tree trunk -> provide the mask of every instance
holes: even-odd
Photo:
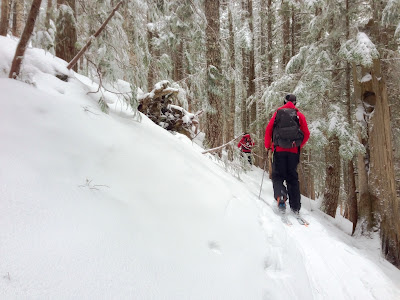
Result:
[[[179,43],[175,52],[174,74],[174,81],[179,81],[184,78],[183,74],[183,70],[184,68],[183,64],[184,60],[184,56],[183,41],[179,41]]]
[[[330,131],[328,134],[328,144],[325,149],[326,173],[324,197],[322,204],[322,210],[330,216],[335,217],[339,201],[339,195],[341,184],[341,158],[339,154],[340,143],[338,135],[334,132]],[[340,62],[338,58],[333,61],[334,69],[331,74],[331,79],[333,83],[333,86],[338,86],[343,85],[342,77],[339,73]],[[327,94],[329,101],[329,105],[334,105],[340,103],[341,95],[339,89],[332,89]],[[340,41],[336,38],[332,39],[329,39],[330,50],[333,57],[340,49]],[[333,14],[331,15],[329,21],[330,27],[330,31],[333,31],[338,22]],[[328,119],[328,115],[324,116]]]
[[[249,24],[252,43],[251,48],[249,52],[249,59],[248,78],[247,101],[251,101],[250,107],[249,124],[249,128],[250,132],[254,133],[257,131],[256,122],[257,109],[255,95],[255,39],[255,35],[253,15],[253,4],[252,0],[247,0],[248,2],[247,9],[249,18]]]
[[[354,234],[357,225],[358,215],[358,211],[357,200],[356,191],[355,174],[353,162],[352,160],[351,160],[347,162],[348,185],[347,197],[348,209],[348,216],[349,220],[353,223],[352,234]]]
[[[324,194],[324,198],[322,204],[322,211],[334,218],[336,214],[336,212],[338,205],[339,194],[340,188],[340,160],[339,151],[340,143],[338,137],[335,135],[329,138],[329,142],[325,150],[326,168],[325,190]]]
[[[57,0],[58,5],[59,13],[56,24],[56,36],[55,40],[56,46],[56,56],[68,62],[70,62],[76,55],[77,51],[76,47],[77,37],[77,33],[75,16],[75,0]],[[75,65],[74,70],[77,71],[77,67]]]
[[[301,28],[300,24],[298,20],[298,9],[293,5],[291,5],[292,14],[291,17],[291,54],[292,56],[296,54],[299,48],[300,43],[298,41],[298,33],[300,32]]]
[[[267,54],[266,52],[267,58],[267,70],[266,83],[268,87],[272,84],[273,78],[272,70],[273,68],[273,54],[272,50],[273,48],[272,33],[273,15],[272,4],[272,0],[268,0],[267,5]],[[272,153],[268,155],[268,167],[269,179],[273,178],[272,177]],[[271,119],[272,115],[266,117],[270,117],[267,119]]]
[[[45,23],[45,27],[46,29],[50,28],[50,20],[54,19],[53,18],[53,0],[47,0],[46,16]]]
[[[286,0],[282,0],[281,8],[282,26],[282,47],[283,51],[282,56],[282,67],[285,68],[285,67],[289,61],[291,56],[290,52],[291,48],[290,43],[290,10],[288,2]]]
[[[249,130],[249,123],[247,103],[248,78],[246,77],[248,76],[249,60],[248,55],[244,47],[243,46],[241,51],[242,59],[242,77],[243,91],[241,97],[241,123],[242,131],[244,132]],[[247,0],[242,0],[241,2],[242,8],[242,12],[241,19],[242,25],[243,27],[246,21],[246,16],[245,12],[247,12]],[[246,93],[243,92],[246,91]]]
[[[299,178],[300,188],[300,193],[305,196],[312,199],[315,199],[314,181],[314,177],[310,166],[310,156],[309,151],[306,150],[302,150],[301,153],[300,159],[300,163],[298,167]]]
[[[348,161],[346,170],[348,179],[347,192],[348,216],[349,220],[353,223],[352,234],[354,234],[357,225],[358,217],[358,207],[356,189],[356,180],[355,175],[354,164],[353,160]],[[354,128],[352,118],[351,80],[351,67],[348,62],[346,65],[346,90],[347,112],[347,119],[349,124],[351,128]],[[346,27],[346,39],[348,40],[350,36],[350,5],[349,0],[346,0],[345,4],[346,6],[346,17],[345,21]]]
[[[369,186],[374,187],[371,191],[376,207],[380,213],[382,250],[386,258],[395,265],[400,267],[400,227],[399,204],[396,192],[394,178],[393,148],[392,143],[390,120],[390,114],[386,89],[386,83],[381,72],[379,60],[374,60],[374,64],[370,74],[372,75],[372,80],[371,84],[367,83],[362,85],[366,88],[362,93],[364,101],[373,106],[373,113],[370,117],[369,136],[370,154],[371,156],[369,180]]]
[[[368,183],[369,163],[370,162],[369,147],[367,138],[363,138],[363,133],[362,135],[361,129],[358,133],[360,143],[364,144],[365,154],[360,153],[357,155],[358,185],[358,216],[357,227],[360,227],[362,233],[365,234],[373,228],[376,224],[374,220],[372,206],[372,198],[369,187]],[[361,83],[358,79],[356,66],[353,63],[352,68],[352,73],[354,85],[354,97],[357,101],[358,105],[362,107],[362,90]],[[368,126],[368,122],[360,122],[360,127]],[[368,132],[368,127],[364,129]]]
[[[148,59],[148,67],[147,82],[147,86],[149,91],[151,90],[155,82],[154,81],[154,70],[153,66],[154,58],[154,54],[152,42],[153,36],[153,28],[151,28],[148,24],[147,29],[147,36],[148,54],[149,58]],[[149,12],[147,12],[147,22],[150,23],[151,21],[149,16]]]
[[[265,150],[264,141],[265,127],[268,122],[267,116],[265,112],[265,102],[261,100],[263,91],[264,91],[266,82],[265,78],[266,72],[266,53],[267,40],[266,35],[267,13],[267,9],[266,0],[261,0],[260,4],[260,10],[259,15],[255,18],[259,20],[259,27],[257,31],[257,40],[259,41],[255,49],[259,49],[257,52],[256,58],[258,58],[256,62],[257,79],[256,84],[257,115],[257,132],[258,142],[256,145],[256,152],[257,156],[256,162],[259,167],[263,167],[268,161],[268,154]]]
[[[273,55],[272,48],[273,50],[272,31],[273,17],[272,4],[272,0],[268,0],[267,13],[268,17],[267,22],[267,84],[269,87],[272,83],[273,79],[272,68],[273,70]]]
[[[33,0],[30,12],[29,13],[25,27],[17,47],[14,58],[12,62],[11,69],[10,68],[9,78],[16,79],[19,75],[20,70],[25,51],[33,31],[35,25],[36,19],[39,13],[41,2],[43,0]]]
[[[22,33],[23,27],[23,21],[24,5],[24,1],[22,0],[17,0],[14,2],[13,13],[13,19],[12,34],[17,37],[20,37]]]
[[[359,187],[360,195],[359,215],[364,221],[358,225],[369,230],[380,225],[382,248],[383,253],[387,259],[395,265],[400,267],[400,230],[399,201],[396,194],[394,175],[393,150],[391,132],[390,119],[391,119],[388,102],[386,88],[386,83],[381,73],[379,60],[374,60],[372,68],[362,70],[362,77],[367,74],[371,75],[371,80],[359,82],[354,71],[354,80],[357,87],[356,92],[365,108],[364,117],[367,128],[367,137],[362,140],[366,148],[366,156],[359,156],[359,166],[358,170],[360,183]]]
[[[261,62],[260,60],[261,67],[260,65],[261,73],[261,82],[260,84],[263,91],[266,82],[265,78],[267,67],[267,56],[266,58],[267,50],[267,21],[268,13],[267,0],[261,0],[260,7],[261,7],[260,16],[260,49]]]
[[[236,80],[234,71],[235,67],[235,52],[234,37],[233,24],[232,9],[231,5],[228,5],[228,9],[229,43],[229,47],[230,59],[229,63],[230,71],[230,85],[229,83],[230,91],[230,95],[227,99],[227,105],[229,110],[226,124],[226,141],[230,141],[234,138],[235,128],[235,115],[236,97],[235,86]],[[228,150],[228,156],[231,161],[233,158],[233,154],[232,147]],[[237,145],[233,145],[234,148]]]
[[[219,9],[220,5],[219,0],[205,0],[205,13],[207,21],[206,34],[206,49],[207,71],[207,81],[208,85],[207,90],[208,99],[210,108],[207,110],[206,117],[206,126],[205,130],[207,146],[213,148],[222,144],[222,134],[223,130],[222,125],[222,110],[221,87],[221,72],[220,68],[221,64],[220,35],[220,16]]]
[[[0,31],[0,35],[5,36],[7,35],[8,30],[9,20],[8,16],[9,16],[8,12],[9,6],[9,0],[2,0],[1,3],[1,14]]]

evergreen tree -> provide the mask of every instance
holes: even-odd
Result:
[[[205,14],[207,19],[206,36],[206,48],[207,70],[207,83],[208,107],[206,111],[206,120],[205,129],[207,145],[212,148],[222,145],[222,132],[223,132],[221,115],[222,111],[221,70],[220,35],[220,17],[219,8],[220,10],[219,0],[205,0]]]
[[[57,0],[58,8],[58,16],[56,22],[56,36],[55,40],[56,46],[55,52],[56,56],[69,62],[74,58],[77,53],[76,45],[77,39],[77,25],[75,17],[75,0]],[[77,70],[75,67],[75,71]]]

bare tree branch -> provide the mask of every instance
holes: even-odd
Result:
[[[222,145],[221,146],[210,149],[207,150],[202,152],[202,154],[205,154],[210,152],[214,152],[219,150],[227,146],[239,138],[243,137],[241,136],[243,135],[240,135],[238,136],[229,142]]]
[[[95,38],[103,31],[107,24],[124,1],[120,1],[115,7],[103,24],[101,26],[96,32],[93,36],[90,36],[88,41],[86,44],[71,61],[66,68],[70,70],[78,61],[79,59],[83,54],[90,46],[93,39]]]

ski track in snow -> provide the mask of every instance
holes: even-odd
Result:
[[[279,299],[316,299],[320,300],[333,299],[400,299],[399,290],[392,290],[389,283],[392,279],[385,274],[371,276],[377,269],[373,262],[341,240],[340,234],[345,235],[329,223],[321,224],[321,218],[315,218],[312,213],[304,207],[304,197],[302,203],[301,215],[311,224],[307,227],[299,224],[295,217],[288,214],[293,225],[289,226],[280,221],[280,216],[273,211],[274,202],[272,184],[265,177],[260,200],[254,192],[260,190],[262,171],[254,169],[244,176],[249,192],[255,200],[261,211],[260,216],[260,222],[265,232],[268,245],[264,268],[268,278],[272,283],[272,289],[280,289]],[[293,278],[292,274],[303,274],[303,278]],[[275,299],[275,296],[270,293],[266,299]],[[297,256],[297,261],[285,261]],[[282,298],[282,290],[286,290],[286,297]],[[308,290],[312,290],[312,294],[307,294]],[[380,278],[378,285],[376,278]]]

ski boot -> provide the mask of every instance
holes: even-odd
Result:
[[[284,196],[278,196],[277,200],[278,208],[281,213],[285,213],[286,211],[286,197]]]

